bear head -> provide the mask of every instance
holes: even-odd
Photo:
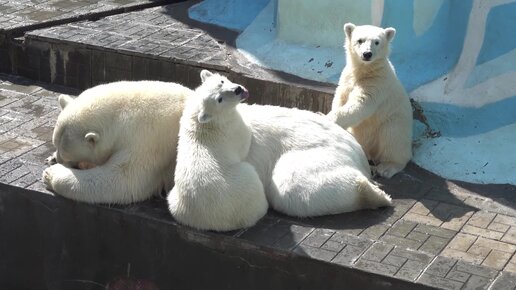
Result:
[[[207,123],[219,119],[223,119],[231,111],[236,109],[237,104],[245,100],[249,97],[249,93],[246,88],[238,84],[233,83],[223,76],[206,70],[202,70],[200,76],[201,76],[202,84],[195,90],[195,94],[200,100],[200,106],[197,118],[199,123]]]
[[[107,144],[102,140],[101,136],[104,132],[102,125],[105,121],[94,113],[94,110],[87,108],[83,108],[71,97],[67,95],[59,95],[59,101],[62,111],[58,117],[53,133],[52,141],[56,149],[56,162],[66,164],[71,167],[76,167],[81,162],[85,162],[98,165],[105,163],[111,154],[112,144]]]
[[[376,26],[368,25],[356,26],[351,23],[347,23],[344,25],[345,39],[346,37],[345,46],[348,57],[365,64],[375,63],[377,61],[382,61],[386,60],[389,54],[390,44],[394,37],[396,32],[394,28],[389,27],[384,29]]]

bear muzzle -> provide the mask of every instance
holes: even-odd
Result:
[[[373,55],[373,53],[369,51],[367,51],[363,53],[362,56],[362,60],[366,61],[370,61]]]
[[[242,102],[246,100],[250,97],[248,90],[243,87],[239,86],[235,91],[235,94],[240,95],[240,101]],[[238,94],[237,92],[238,89]]]

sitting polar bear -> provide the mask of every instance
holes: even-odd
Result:
[[[180,119],[186,98],[193,92],[189,89],[177,84],[152,81],[141,81],[137,82],[118,82],[96,86],[85,91],[75,99],[62,94],[58,100],[63,110],[58,117],[53,136],[53,142],[57,150],[55,154],[58,164],[52,165],[43,171],[43,180],[47,187],[58,194],[71,199],[92,203],[109,203],[126,204],[146,199],[163,189],[170,190],[175,164],[177,137]],[[86,168],[85,170],[74,169],[73,167]]]
[[[272,106],[249,105],[241,104],[228,116],[216,117],[227,105],[224,98],[219,100],[220,90],[242,87],[231,83],[224,77],[204,71],[202,77],[205,81],[201,87],[204,96],[210,96],[209,108],[204,115],[201,107],[194,107],[183,115],[175,180],[177,184],[168,197],[171,213],[180,221],[200,228],[225,229],[243,227],[235,222],[235,217],[217,225],[214,209],[245,208],[252,225],[263,212],[263,201],[246,205],[248,191],[257,192],[263,183],[268,203],[275,209],[288,215],[303,217],[342,213],[367,208],[375,208],[391,205],[391,198],[370,181],[370,171],[368,162],[360,146],[350,134],[324,117],[311,112]],[[240,178],[238,173],[221,170],[228,164],[241,164],[247,178]],[[249,178],[255,172],[243,161],[247,161],[257,172],[261,184],[255,179],[250,183]],[[237,122],[241,128],[249,128],[252,136],[248,149],[249,132],[232,128]],[[241,192],[234,192],[237,183]],[[222,194],[230,187],[227,196]],[[222,122],[228,127],[219,127]],[[246,193],[245,199],[239,195]],[[238,210],[239,215],[245,213]]]
[[[249,152],[251,141],[251,131],[236,109],[237,104],[248,97],[248,91],[243,87],[231,82],[226,78],[203,70],[201,73],[202,85],[195,90],[195,96],[187,102],[180,124],[177,164],[174,177],[175,184],[168,198],[170,212],[177,221],[199,229],[225,231],[253,226],[266,213],[268,206],[261,181],[254,167],[244,161]]]
[[[412,111],[409,98],[403,87],[398,79],[392,66],[388,59],[389,45],[395,34],[394,28],[388,28],[384,29],[370,25],[356,26],[348,22],[344,27],[346,38],[346,65],[341,75],[329,115],[331,119],[344,128],[348,128],[363,148],[369,158],[377,164],[375,171],[383,177],[389,178],[403,169],[412,157]]]

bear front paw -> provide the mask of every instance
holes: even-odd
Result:
[[[45,159],[45,164],[49,165],[50,166],[56,164],[57,164],[57,154],[55,151],[52,155]]]
[[[52,167],[49,167],[44,170],[42,174],[42,180],[47,188],[47,189],[52,190],[53,190],[52,183],[53,172]]]
[[[347,115],[338,114],[334,111],[332,111],[328,113],[327,118],[333,122],[337,124],[341,127],[345,129],[351,127],[351,124],[346,116]]]
[[[385,163],[381,163],[375,167],[373,171],[382,177],[386,178],[390,178],[403,169],[403,167],[399,165],[394,163],[384,162]]]
[[[336,112],[330,111],[326,116],[329,120],[335,123],[337,122],[337,115],[334,113]]]

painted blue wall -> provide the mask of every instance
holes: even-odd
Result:
[[[503,4],[492,1],[482,1],[473,6],[473,0],[379,0],[363,2],[367,10],[384,11],[379,14],[372,13],[370,19],[384,27],[396,27],[397,33],[392,45],[391,60],[401,81],[411,96],[421,104],[432,130],[441,132],[439,138],[429,138],[423,131],[425,127],[416,121],[414,161],[421,166],[444,177],[482,183],[507,183],[516,184],[516,156],[513,151],[516,140],[516,67],[516,0]],[[286,41],[276,32],[277,8],[277,0],[207,0],[190,9],[190,16],[195,19],[242,31],[237,41],[238,48],[251,61],[268,68],[285,71],[308,79],[336,83],[341,70],[345,64],[344,50],[340,47],[324,47],[308,42],[303,44]],[[357,4],[352,0],[342,0],[337,4],[349,7],[338,11],[326,11],[348,20],[353,18],[345,13]],[[293,33],[298,33],[310,38],[309,32],[292,29]],[[343,32],[335,35],[337,43],[343,43]],[[312,0],[298,0],[306,2],[307,7],[318,4]],[[290,22],[300,18],[290,15]],[[304,39],[296,35],[288,39]],[[313,19],[313,14],[303,19]],[[477,28],[484,27],[485,32]],[[314,12],[307,9],[301,11]]]
[[[398,76],[408,92],[419,86],[435,79],[449,71],[456,64],[461,52],[468,20],[473,0],[447,1],[443,2],[430,28],[418,37],[413,29],[414,17],[414,2],[403,0],[391,0],[386,2],[382,22],[382,27],[396,27],[397,33],[392,45],[392,53],[390,58],[397,71]]]
[[[510,51],[516,47],[516,3],[510,3],[508,4],[502,5],[495,7],[489,12],[487,22],[486,32],[482,49],[477,60],[477,65],[484,63]]]
[[[189,16],[191,19],[224,27],[238,31],[243,31],[256,17],[259,12],[268,4],[270,0],[206,0],[189,8]]]
[[[459,138],[483,134],[491,131],[495,129],[516,123],[516,96],[496,102],[488,104],[478,108],[461,106],[449,104],[426,102],[419,102],[424,109],[425,114],[431,126],[435,130],[439,130],[442,137],[454,137]]]

